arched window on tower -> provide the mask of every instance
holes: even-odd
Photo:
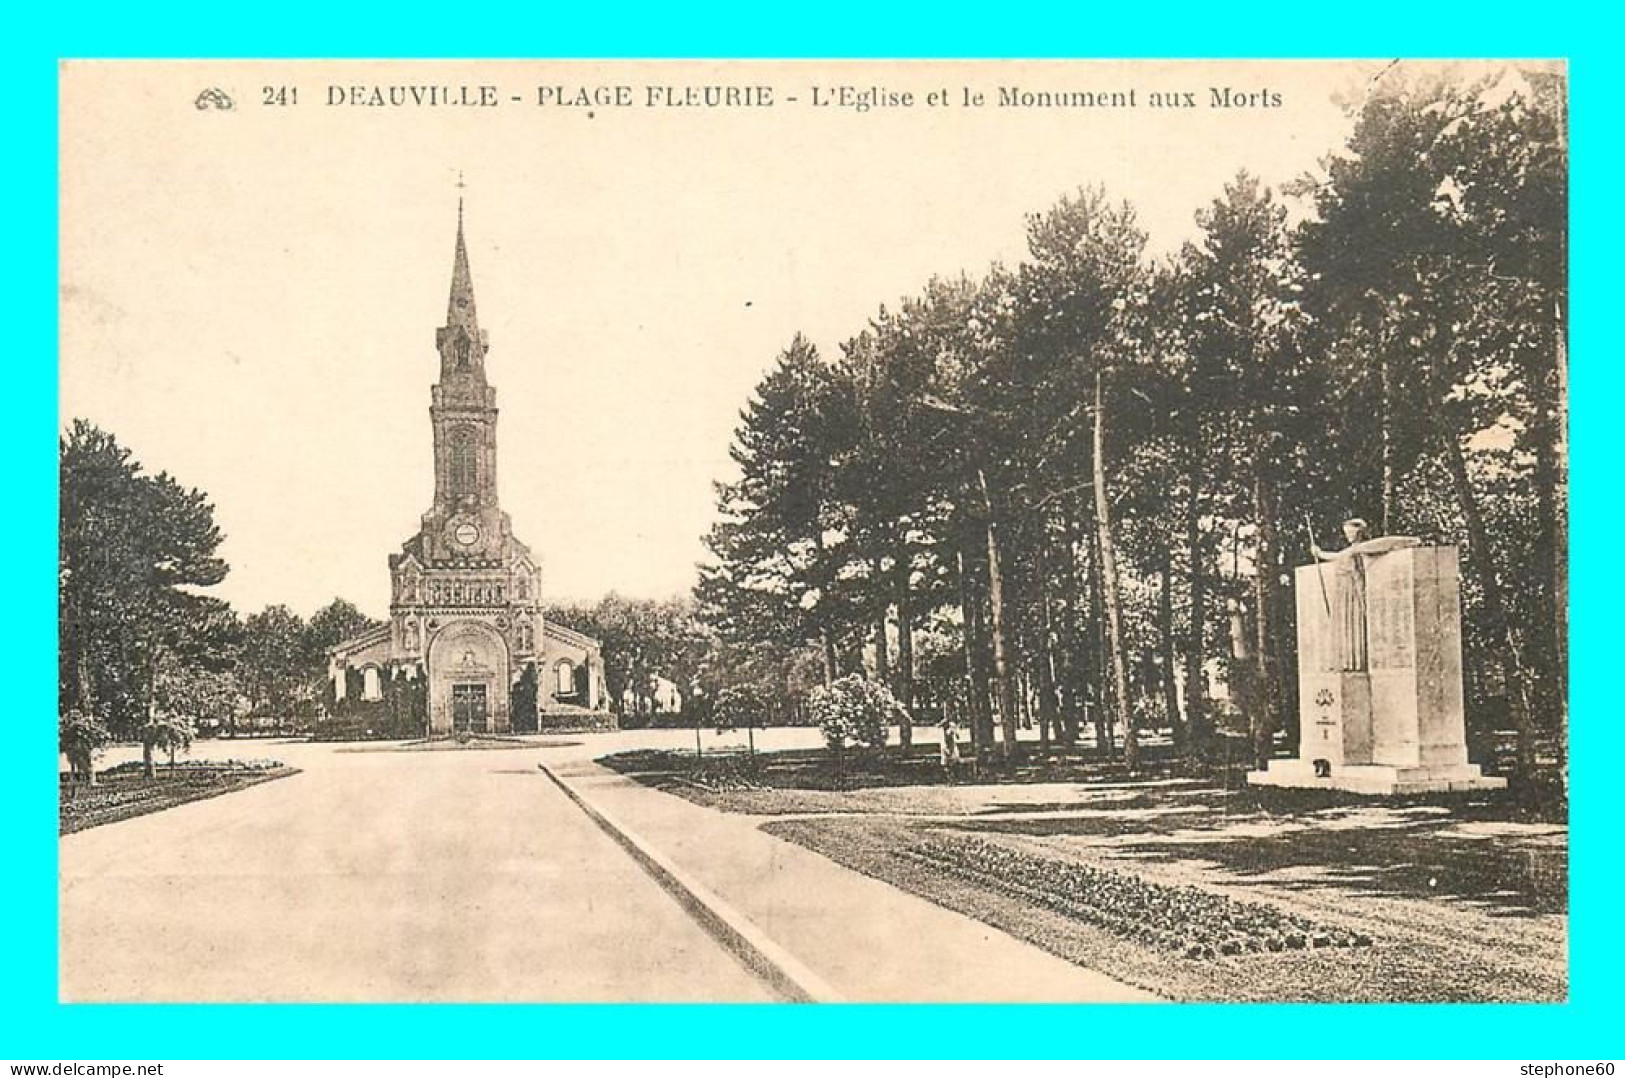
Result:
[[[556,696],[560,697],[574,695],[575,691],[575,667],[568,659],[561,659],[556,666]]]
[[[449,477],[450,494],[457,495],[475,494],[477,490],[477,446],[474,432],[465,426],[452,431],[450,436]]]

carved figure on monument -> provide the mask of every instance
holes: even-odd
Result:
[[[1330,609],[1331,646],[1328,653],[1329,669],[1344,671],[1365,671],[1369,665],[1366,571],[1368,559],[1396,550],[1420,545],[1420,540],[1414,537],[1394,536],[1367,538],[1368,523],[1359,517],[1344,521],[1343,530],[1349,545],[1340,551],[1326,552],[1311,540],[1311,550],[1317,560],[1331,564],[1333,572],[1329,586],[1322,575],[1323,597]]]

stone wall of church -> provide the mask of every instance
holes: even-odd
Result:
[[[544,635],[542,651],[539,660],[539,700],[544,711],[549,704],[561,704],[595,710],[603,706],[602,661],[596,649],[587,648],[551,635]]]

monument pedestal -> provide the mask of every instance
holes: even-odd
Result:
[[[1318,776],[1313,763],[1302,759],[1270,760],[1266,770],[1247,772],[1247,783],[1254,786],[1328,789],[1364,794],[1391,795],[1477,791],[1505,789],[1505,778],[1482,775],[1479,765],[1466,764],[1450,767],[1398,767],[1374,764],[1334,766],[1328,775]]]
[[[1403,794],[1505,789],[1506,779],[1485,776],[1467,759],[1461,667],[1460,606],[1455,548],[1410,546],[1362,556],[1356,573],[1340,577],[1337,586],[1359,586],[1366,646],[1352,649],[1335,637],[1343,629],[1333,624],[1332,605],[1320,565],[1298,567],[1295,580],[1299,657],[1300,738],[1298,759],[1270,761],[1265,770],[1248,772],[1247,782],[1260,786],[1333,789],[1366,794]],[[1366,655],[1366,670],[1337,669],[1350,653]]]

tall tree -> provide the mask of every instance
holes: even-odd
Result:
[[[210,587],[224,578],[228,567],[216,554],[223,538],[213,519],[213,507],[202,492],[184,487],[166,473],[147,476],[128,450],[109,433],[76,419],[60,442],[59,575],[59,694],[63,711],[73,706],[104,721],[116,736],[141,739],[149,775],[155,735],[150,726],[160,665],[166,661],[205,662],[229,644],[229,618],[222,604],[189,589]]]
[[[318,678],[325,668],[325,655],[328,650],[338,644],[384,624],[362,613],[354,604],[342,598],[336,598],[312,615],[305,627],[305,647],[309,661],[317,665]]]
[[[826,681],[833,681],[841,664],[839,639],[847,622],[846,597],[840,589],[841,570],[849,558],[850,520],[835,488],[835,462],[848,451],[854,439],[850,396],[810,342],[798,335],[786,348],[743,412],[729,453],[741,472],[736,482],[717,485],[719,520],[706,540],[712,555],[697,592],[703,618],[727,639],[764,638],[788,652],[813,641],[823,649]]]
[[[1205,388],[1207,424],[1197,437],[1224,441],[1222,453],[1198,452],[1213,464],[1208,505],[1238,525],[1246,524],[1251,537],[1252,683],[1257,687],[1249,720],[1250,740],[1258,766],[1270,755],[1274,735],[1290,721],[1288,664],[1292,649],[1284,631],[1290,620],[1281,582],[1291,535],[1301,534],[1287,511],[1304,503],[1303,485],[1309,470],[1305,451],[1317,434],[1304,420],[1300,296],[1302,289],[1286,229],[1286,210],[1257,178],[1243,172],[1225,187],[1223,196],[1197,215],[1203,239],[1184,253],[1191,315],[1188,338],[1194,377]]]
[[[1045,388],[1067,400],[1090,399],[1091,431],[1089,453],[1097,545],[1101,556],[1101,577],[1114,712],[1124,736],[1124,761],[1131,769],[1138,766],[1138,741],[1129,686],[1112,510],[1108,432],[1114,396],[1108,385],[1115,373],[1144,361],[1146,349],[1144,315],[1148,285],[1144,254],[1146,238],[1128,204],[1112,205],[1101,189],[1084,189],[1028,221],[1029,260],[1021,266],[1020,285],[1029,326],[1028,355],[1051,355],[1062,361],[1057,378]]]
[[[281,716],[288,714],[301,691],[312,686],[312,664],[308,631],[304,622],[285,605],[275,604],[244,619],[239,679],[256,708],[268,709],[271,714]]]

